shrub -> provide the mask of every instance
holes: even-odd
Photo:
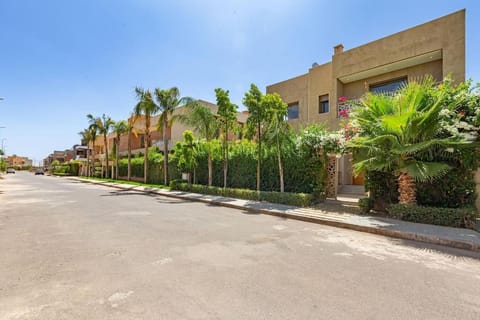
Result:
[[[204,194],[237,198],[256,201],[265,201],[275,203],[305,207],[311,205],[315,199],[312,195],[303,193],[291,193],[269,192],[263,192],[265,191],[258,192],[254,190],[246,189],[223,188],[214,186],[210,187],[204,185],[188,184],[181,180],[171,180],[170,185],[172,190],[186,191],[191,192]]]
[[[368,214],[373,207],[373,200],[369,198],[362,198],[358,200],[358,205],[362,214]]]
[[[454,227],[460,227],[474,229],[475,227],[476,219],[478,215],[474,208],[451,208],[431,207],[415,205],[408,205],[394,204],[387,208],[387,213],[392,217],[403,220],[413,222],[431,224]]]

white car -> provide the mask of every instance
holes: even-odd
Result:
[[[9,174],[7,173],[11,173],[15,174],[15,169],[13,168],[7,168],[6,173]]]

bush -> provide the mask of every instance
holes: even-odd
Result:
[[[358,200],[358,205],[362,214],[368,214],[373,207],[373,200],[369,198],[362,198]]]
[[[171,180],[170,185],[172,190],[186,191],[196,193],[236,198],[257,201],[265,201],[282,204],[305,207],[311,205],[315,199],[311,194],[297,193],[263,192],[265,191],[258,192],[254,190],[244,189],[236,189],[230,188],[224,189],[220,187],[200,185],[193,184],[189,185],[181,180]]]
[[[467,228],[474,229],[475,227],[476,219],[478,215],[474,208],[451,208],[431,207],[415,205],[408,205],[394,204],[387,208],[387,212],[391,217],[407,221],[445,226]]]

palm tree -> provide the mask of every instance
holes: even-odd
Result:
[[[135,122],[137,118],[134,114],[131,114],[130,118],[128,120],[127,125],[128,139],[127,143],[128,147],[128,159],[127,176],[127,180],[130,181],[131,179],[131,135],[134,134],[137,136],[137,133],[134,126]]]
[[[119,173],[119,148],[121,135],[126,133],[128,130],[128,125],[127,121],[123,120],[116,122],[113,126],[113,131],[116,135],[115,142],[115,179],[118,179]]]
[[[352,118],[356,119],[361,133],[348,142],[349,146],[354,150],[354,173],[369,171],[392,172],[397,176],[400,204],[416,204],[416,182],[422,182],[432,180],[445,174],[450,168],[448,161],[454,158],[458,150],[468,146],[471,142],[445,134],[440,119],[440,111],[445,108],[454,108],[448,104],[456,103],[445,99],[445,94],[440,91],[432,92],[434,81],[429,77],[420,82],[411,82],[401,90],[393,96],[368,94],[352,112]]]
[[[98,133],[102,135],[103,135],[104,140],[105,156],[105,178],[108,178],[108,174],[109,168],[108,163],[109,159],[108,154],[108,145],[107,136],[114,123],[114,122],[110,117],[103,114],[102,117],[94,117],[90,114],[88,114],[87,117],[92,125],[93,123]]]
[[[87,155],[86,153],[87,161],[87,176],[90,176],[90,159],[88,149],[89,144],[93,141],[92,138],[92,131],[88,128],[87,128],[82,131],[78,133],[82,136],[82,144],[85,144],[87,147]]]
[[[211,141],[218,137],[218,124],[217,119],[215,115],[210,108],[199,104],[195,103],[190,109],[186,117],[182,118],[182,122],[193,128],[200,136],[206,140],[206,146],[208,166],[208,185],[211,186],[213,181],[213,165],[212,148]]]
[[[92,160],[92,166],[90,176],[94,175],[95,169],[95,147],[98,131],[98,124],[91,114],[88,114],[87,117],[90,123],[88,129],[90,131],[90,135],[92,143],[92,150],[91,154]]]
[[[261,107],[264,111],[268,125],[265,135],[266,142],[275,147],[277,154],[277,159],[279,170],[280,188],[280,192],[284,192],[284,173],[282,159],[282,150],[285,143],[291,136],[291,127],[285,120],[288,112],[287,109],[287,105],[276,92],[273,94],[266,94],[261,101]]]
[[[135,116],[138,117],[143,115],[145,119],[144,146],[145,144],[144,161],[144,183],[147,183],[148,177],[148,149],[151,144],[151,136],[150,132],[151,122],[151,117],[155,115],[160,110],[159,106],[154,103],[151,92],[138,87],[136,87],[135,92],[138,102],[135,107],[134,112]]]
[[[194,100],[189,97],[180,97],[180,93],[178,87],[172,87],[172,88],[164,90],[157,88],[154,91],[155,99],[157,103],[157,107],[160,112],[160,116],[158,124],[158,131],[163,134],[164,170],[164,184],[168,186],[168,141],[167,130],[169,126],[171,126],[174,121],[179,118],[173,115],[174,111],[181,106],[188,106],[193,104]]]

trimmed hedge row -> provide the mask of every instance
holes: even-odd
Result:
[[[238,189],[228,188],[224,189],[220,187],[211,187],[204,185],[188,184],[180,180],[172,180],[170,183],[171,190],[175,190],[191,192],[204,194],[222,196],[257,201],[264,201],[302,207],[306,207],[314,203],[314,198],[312,194],[298,193],[265,192],[265,191],[258,192],[254,190],[244,189]]]
[[[474,208],[469,209],[467,208],[451,208],[431,207],[415,205],[410,205],[394,204],[387,207],[387,212],[391,217],[407,221],[445,226],[458,227],[473,229],[475,230],[477,214]]]

